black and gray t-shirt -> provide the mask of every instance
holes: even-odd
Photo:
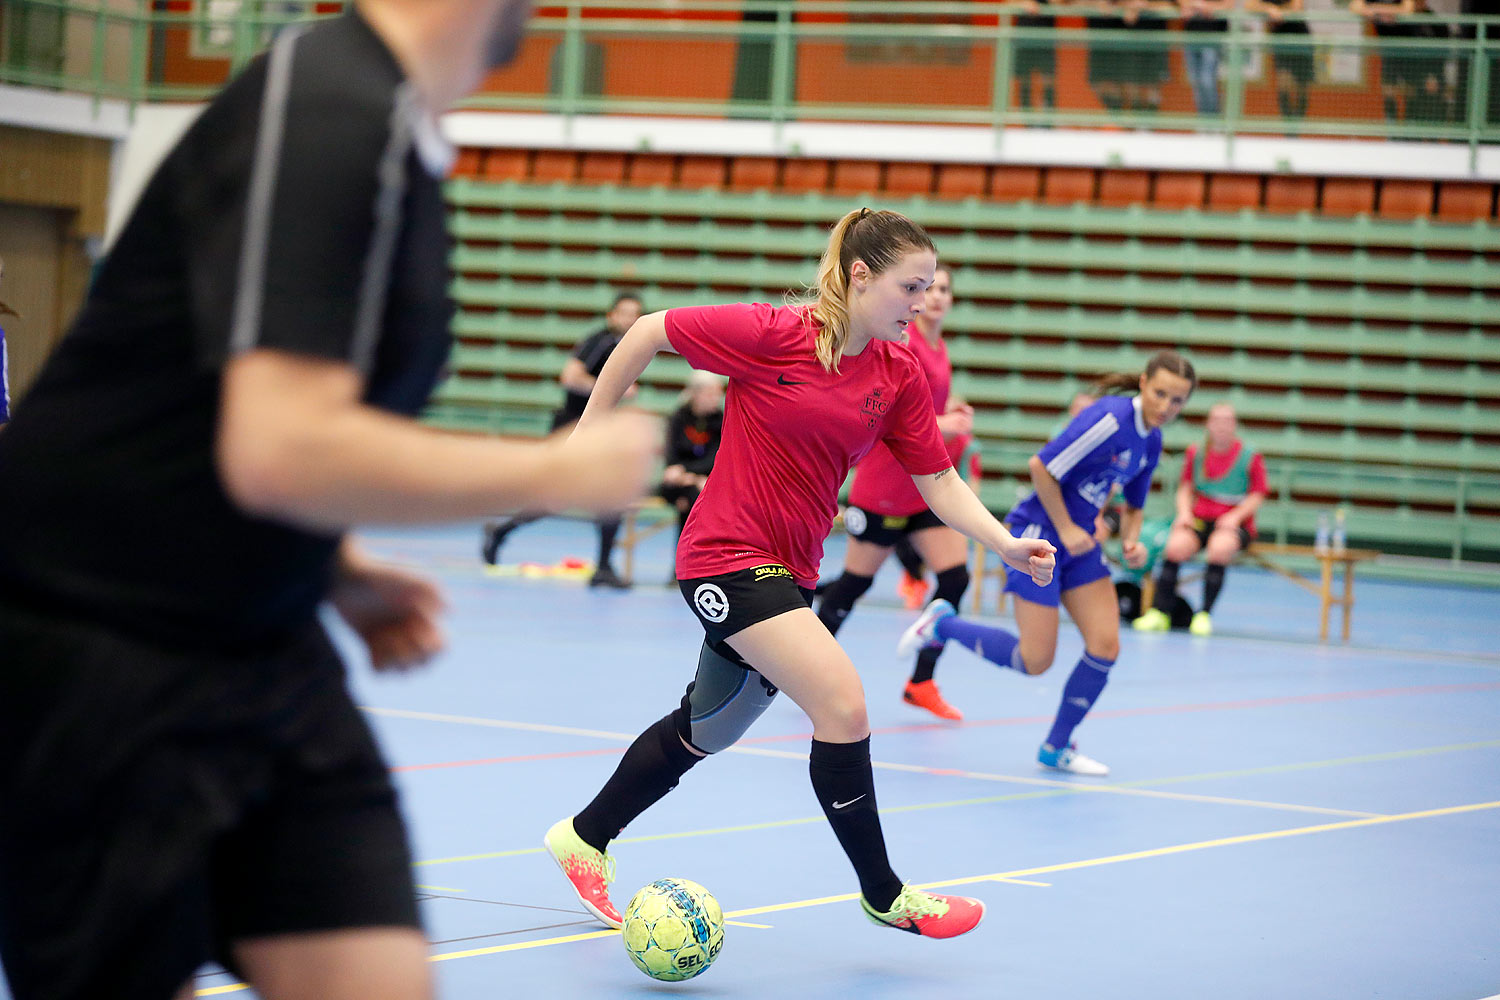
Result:
[[[214,100],[159,167],[99,273],[79,316],[0,439],[0,600],[91,618],[166,643],[231,645],[272,640],[308,625],[325,591],[339,539],[247,515],[230,503],[215,469],[214,442],[223,367],[236,354],[263,347],[349,363],[366,376],[365,402],[395,413],[415,414],[427,400],[450,351],[447,246],[440,180],[451,154],[392,54],[357,13],[309,29],[289,31]]]

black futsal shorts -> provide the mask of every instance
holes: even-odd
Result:
[[[724,643],[725,639],[750,626],[795,609],[812,606],[814,591],[797,585],[789,570],[781,564],[773,563],[708,577],[678,580],[681,592],[700,621],[711,645],[732,660],[742,662]]]
[[[363,717],[346,692],[343,666],[321,627],[312,624],[293,639],[254,653],[172,651],[77,620],[0,606],[0,954],[15,1000],[162,1000],[181,987],[201,964],[214,959],[233,969],[229,943],[245,938],[352,927],[418,926],[407,841],[389,774]]]

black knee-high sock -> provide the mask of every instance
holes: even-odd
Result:
[[[1383,102],[1384,117],[1389,121],[1395,121],[1398,117],[1398,106],[1395,97],[1384,97]]]
[[[1177,595],[1177,583],[1180,564],[1176,562],[1163,559],[1158,577],[1153,606],[1164,612],[1170,614]]]
[[[1204,579],[1202,611],[1207,612],[1211,611],[1222,589],[1225,577],[1226,567],[1222,565],[1210,564],[1206,568]]]
[[[870,587],[874,578],[846,572],[823,589],[817,615],[832,634],[836,634],[855,603]]]
[[[856,871],[862,893],[871,906],[880,911],[887,911],[901,891],[902,884],[889,864],[877,809],[870,754],[870,741],[868,737],[855,743],[829,743],[814,739],[811,746],[809,770],[814,791],[841,845]]]
[[[1296,117],[1300,119],[1305,117],[1307,112],[1310,98],[1308,91],[1304,89],[1297,94],[1295,111]]]
[[[969,583],[970,577],[966,564],[960,564],[937,574],[937,585],[935,597],[946,600],[955,607],[958,607]],[[911,677],[912,683],[919,683],[932,679],[938,657],[942,653],[942,648],[923,648],[917,656],[915,668]]]
[[[922,560],[908,539],[902,538],[894,548],[895,555],[906,573],[920,580],[926,571]]]
[[[1292,96],[1286,92],[1278,90],[1276,96],[1279,109],[1282,117],[1287,118],[1295,117]]]
[[[1046,108],[1051,109],[1055,107],[1055,86],[1049,83],[1044,85],[1042,89],[1044,104]]]
[[[611,565],[612,553],[621,522],[618,518],[601,519],[597,522],[599,533],[599,552],[596,564],[600,569]]]
[[[680,778],[702,758],[687,750],[679,738],[673,716],[669,714],[641,733],[628,749],[615,771],[592,801],[574,817],[574,829],[582,839],[602,852],[628,823],[673,789]]]
[[[1019,82],[1019,107],[1024,108],[1030,107],[1032,93],[1031,84],[1029,78],[1022,78]]]

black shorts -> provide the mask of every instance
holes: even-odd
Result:
[[[744,662],[724,645],[724,640],[747,627],[799,608],[811,607],[814,595],[812,590],[797,585],[789,570],[781,564],[772,563],[708,577],[678,580],[681,592],[702,625],[711,645],[737,662]]]
[[[363,718],[346,691],[342,664],[322,629],[314,625],[269,652],[242,654],[168,651],[73,618],[43,616],[0,604],[0,922],[0,952],[15,1000],[168,997],[209,959],[233,968],[229,943],[258,936],[364,926],[418,926],[410,854],[389,774]]]
[[[846,508],[844,515],[844,526],[850,537],[879,546],[892,547],[904,538],[917,531],[944,526],[944,522],[929,509],[907,516],[886,516],[873,513],[852,505]]]
[[[1206,547],[1209,538],[1215,530],[1215,525],[1200,518],[1194,520],[1192,528],[1199,540],[1200,548]],[[1253,541],[1255,536],[1241,524],[1237,530],[1239,541],[1240,551],[1244,551]]]

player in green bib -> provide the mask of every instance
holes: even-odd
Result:
[[[1268,493],[1263,457],[1238,439],[1236,414],[1229,403],[1218,403],[1211,407],[1206,418],[1206,438],[1203,446],[1189,445],[1185,455],[1182,478],[1176,494],[1176,512],[1159,571],[1153,606],[1132,624],[1138,631],[1166,631],[1170,626],[1170,611],[1176,596],[1179,565],[1203,549],[1207,560],[1201,609],[1193,615],[1189,628],[1194,635],[1206,636],[1212,633],[1211,611],[1221,591],[1229,562],[1255,539],[1254,515]]]

